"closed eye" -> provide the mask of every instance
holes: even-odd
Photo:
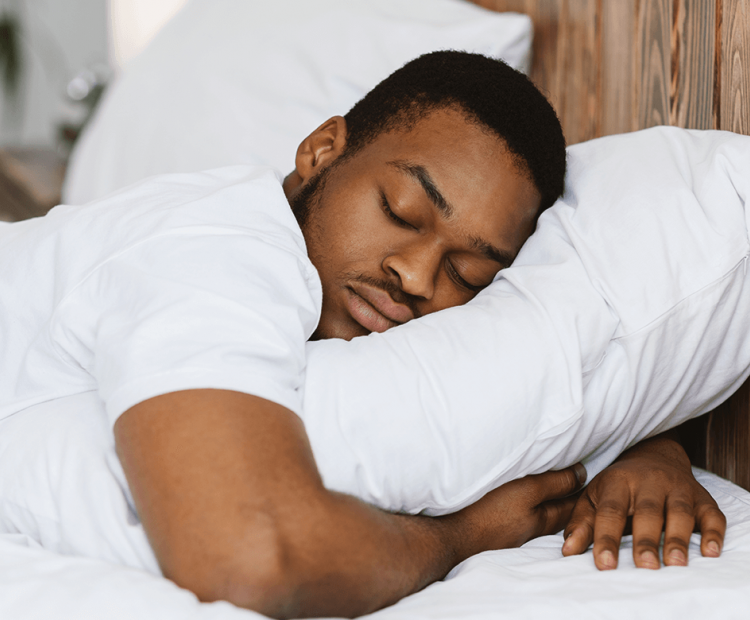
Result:
[[[488,285],[475,285],[471,284],[464,279],[459,273],[451,262],[447,260],[447,270],[451,278],[460,286],[472,292],[478,292],[484,289]]]
[[[394,213],[391,209],[384,192],[382,190],[380,193],[381,201],[381,205],[383,210],[387,216],[401,227],[408,228],[413,230],[417,230],[417,228]]]

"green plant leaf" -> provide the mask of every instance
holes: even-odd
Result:
[[[20,23],[13,15],[6,13],[0,17],[0,73],[2,76],[2,82],[7,95],[12,96],[16,94],[19,84],[21,69],[20,30]]]

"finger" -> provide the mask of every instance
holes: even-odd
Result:
[[[663,553],[663,561],[665,566],[686,566],[688,562],[689,544],[691,535],[695,526],[695,506],[691,496],[670,495],[667,499],[666,508],[666,516],[665,535]]]
[[[578,497],[573,495],[560,499],[547,501],[538,506],[540,519],[539,520],[540,528],[536,535],[541,536],[554,534],[561,531],[569,521]]]
[[[699,501],[696,510],[696,527],[701,534],[701,552],[704,557],[719,557],[723,546],[727,523],[725,516],[718,506],[713,498],[706,491],[706,496]]]
[[[534,476],[537,487],[538,504],[554,500],[561,499],[571,495],[579,490],[584,485],[586,478],[586,472],[585,467],[580,463],[559,471],[551,471]]]
[[[639,494],[634,503],[632,523],[633,533],[633,559],[638,568],[658,569],[661,565],[659,558],[659,546],[664,525],[665,499],[664,495],[660,493],[650,493],[646,491]]]
[[[627,520],[630,504],[630,492],[627,484],[610,484],[603,489],[601,498],[596,507],[596,514],[594,524],[594,560],[598,570],[610,570],[617,567],[620,542]]]
[[[564,556],[576,555],[585,552],[593,541],[595,517],[596,513],[595,509],[591,502],[587,490],[584,490],[578,499],[573,510],[572,514],[564,533],[565,541],[562,548],[562,552]]]

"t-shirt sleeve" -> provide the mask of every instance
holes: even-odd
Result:
[[[60,304],[54,320],[53,335],[62,354],[94,376],[112,424],[125,410],[151,397],[175,391],[200,388],[229,389],[259,396],[299,413],[301,406],[298,390],[304,366],[304,345],[318,322],[320,302],[317,275],[302,251],[263,235],[218,228],[196,227],[153,237],[107,260],[86,277]]]

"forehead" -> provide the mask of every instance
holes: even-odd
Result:
[[[363,150],[364,170],[378,170],[400,186],[400,190],[413,198],[436,202],[414,173],[417,168],[425,171],[450,209],[441,211],[444,219],[470,236],[480,235],[514,255],[532,231],[540,198],[538,191],[524,169],[520,168],[504,141],[477,123],[471,121],[458,109],[438,109],[407,129],[382,134]]]

